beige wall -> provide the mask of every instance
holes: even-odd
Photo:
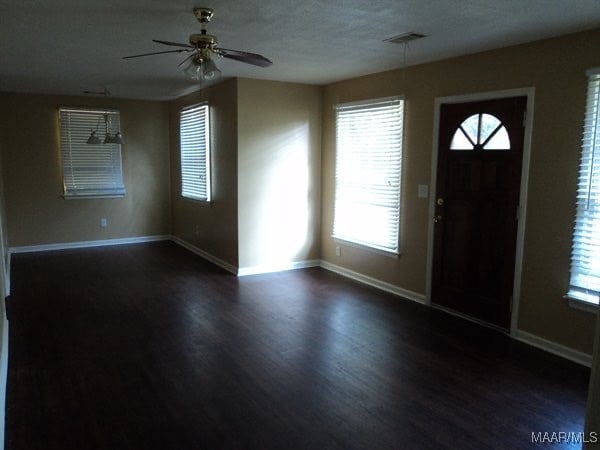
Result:
[[[7,218],[6,215],[5,187],[4,178],[4,165],[2,161],[2,155],[3,143],[0,141],[0,259],[1,257],[0,265],[3,264],[6,269],[10,262],[10,255],[8,251]],[[0,293],[4,292],[4,286],[8,280],[1,278],[2,285],[0,288]],[[4,126],[5,125],[0,125],[0,133],[4,133],[8,132]],[[4,276],[6,272],[2,271],[0,266],[0,277]]]
[[[172,184],[171,189],[173,234],[229,264],[238,266],[237,173],[237,81],[232,79],[181,98],[170,103],[171,159],[171,174]],[[198,103],[208,101],[210,106],[212,165],[212,204],[207,204],[181,197],[181,182],[179,132],[179,114],[182,107]]]
[[[591,353],[594,318],[591,314],[570,308],[562,297],[567,289],[577,173],[586,86],[585,69],[600,65],[598,49],[600,30],[588,32],[412,67],[405,71],[397,70],[336,83],[325,88],[323,108],[323,136],[322,259],[418,293],[425,294],[428,215],[428,200],[417,198],[417,184],[430,184],[434,105],[435,97],[528,87],[535,87],[535,102],[523,273],[519,320],[520,329],[587,353]],[[379,255],[369,251],[342,245],[342,257],[335,257],[335,241],[331,239],[334,183],[334,105],[338,103],[393,95],[402,94],[406,96],[405,149],[403,175],[401,242],[402,255],[397,259]]]
[[[238,79],[238,188],[239,266],[243,268],[285,265],[290,262],[319,259],[320,205],[321,88],[317,86],[246,79]]]
[[[6,131],[0,136],[4,166],[9,246],[21,246],[167,234],[170,230],[168,127],[168,109],[165,103],[101,98],[16,94],[0,93],[0,119]],[[65,200],[61,197],[62,187],[59,146],[58,109],[63,106],[111,107],[121,112],[121,126],[125,142],[122,148],[123,175],[127,193],[123,198]],[[106,229],[99,226],[102,217],[109,221]]]

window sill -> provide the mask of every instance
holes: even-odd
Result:
[[[333,240],[337,243],[343,244],[347,246],[352,247],[359,249],[364,250],[394,259],[398,259],[401,253],[381,249],[364,244],[343,239],[338,237],[332,236]]]
[[[590,313],[597,314],[600,309],[599,305],[586,301],[572,297],[567,294],[562,297],[568,300],[569,307],[576,309],[588,312]]]
[[[66,200],[74,200],[95,199],[109,199],[122,198],[126,195],[124,194],[120,194],[116,195],[61,195],[62,198]]]
[[[181,198],[184,200],[192,202],[197,204],[201,206],[204,206],[208,207],[213,205],[213,201],[202,200],[202,199],[184,196],[182,194]]]

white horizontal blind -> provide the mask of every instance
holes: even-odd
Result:
[[[182,196],[204,201],[211,201],[210,172],[210,158],[209,111],[208,104],[202,104],[183,109],[180,114],[180,140],[181,158]]]
[[[571,263],[571,272],[569,296],[581,300],[597,304],[600,293],[600,110],[600,69],[589,73],[589,78],[582,144],[582,150],[577,191],[577,210],[574,233]]]
[[[403,133],[403,112],[404,100],[400,98],[394,98],[368,101],[358,104],[336,105],[336,159],[333,237],[395,253],[399,252],[399,229]]]
[[[126,191],[123,183],[121,161],[121,146],[117,144],[86,144],[92,131],[96,131],[96,135],[103,141],[106,130],[106,124],[108,120],[108,132],[113,135],[120,130],[120,114],[115,111],[60,108],[59,114],[64,194],[65,198],[85,197],[123,196]]]

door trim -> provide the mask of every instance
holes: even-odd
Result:
[[[513,289],[513,300],[510,327],[510,335],[514,337],[517,330],[521,283],[527,206],[527,198],[531,148],[535,87],[530,87],[452,96],[436,97],[434,103],[433,139],[432,148],[431,173],[429,196],[426,275],[426,304],[431,305],[434,230],[433,221],[435,210],[435,199],[437,175],[440,113],[442,104],[463,103],[521,96],[527,97],[523,149],[520,194],[519,218],[516,243],[515,266]]]

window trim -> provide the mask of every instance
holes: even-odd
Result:
[[[376,247],[368,245],[363,243],[351,241],[343,238],[337,237],[332,234],[331,237],[336,243],[350,247],[368,251],[383,256],[394,259],[398,259],[402,254],[402,252],[399,247],[398,252],[394,252]]]
[[[599,306],[595,304],[588,301],[582,300],[574,297],[568,294],[562,296],[567,300],[570,307],[576,309],[592,313],[598,313],[600,310]]]
[[[122,148],[121,144],[83,144],[86,145],[115,145],[119,148],[113,149],[114,153],[118,153],[118,176],[113,180],[119,186],[116,188],[119,192],[110,192],[114,190],[106,187],[97,189],[96,192],[83,192],[83,190],[71,189],[70,191],[67,187],[65,168],[65,156],[66,150],[63,146],[63,130],[62,113],[78,113],[99,115],[100,116],[108,114],[116,116],[119,124],[116,130],[121,132],[120,119],[120,110],[112,108],[105,108],[83,107],[59,106],[58,111],[57,118],[59,133],[60,163],[61,172],[62,190],[61,197],[66,200],[99,199],[107,199],[122,198],[126,195],[127,191],[125,187],[123,172],[123,161]],[[105,131],[98,128],[98,121],[96,124],[96,131]],[[99,126],[105,126],[103,122]]]
[[[179,156],[180,160],[179,164],[180,174],[180,191],[179,193],[181,198],[190,201],[203,205],[212,205],[212,151],[210,127],[210,106],[208,101],[204,101],[182,107],[179,112]],[[204,106],[206,109],[204,121],[205,127],[205,163],[206,197],[201,197],[184,193],[183,164],[182,129],[181,128],[183,112],[199,108]]]
[[[600,126],[600,66],[586,71],[587,80],[586,87],[586,102],[583,120],[584,124],[582,132],[582,141],[578,166],[577,185],[581,184],[581,173],[584,160],[588,159],[587,152],[591,151],[590,171],[593,177],[594,157],[595,148],[600,148],[600,143],[595,142],[595,138],[592,138],[592,142],[588,151],[586,144],[585,146],[586,124],[589,115],[592,111],[596,110],[596,119],[593,125],[593,132],[594,136],[600,131],[596,128]],[[575,239],[579,225],[577,224],[580,213],[576,195],[576,212],[575,216],[576,220],[571,237],[571,250],[568,291],[563,297],[568,300],[569,306],[578,309],[594,313],[600,312],[600,304],[586,299],[586,294],[578,295],[577,289],[584,290],[585,286],[578,286],[573,283],[574,249],[576,243]],[[592,88],[592,83],[598,83],[596,96],[590,105],[590,91]],[[600,296],[600,292],[596,293]]]
[[[404,95],[394,95],[396,96],[381,97],[341,103],[333,105],[335,117],[335,132],[334,147],[335,151],[334,164],[334,190],[332,228],[330,237],[335,241],[346,245],[376,253],[393,258],[398,258],[402,253],[401,237],[403,178],[404,165],[405,125],[406,100]],[[339,236],[335,234],[335,209],[337,186],[336,174],[337,170],[338,154],[338,140],[337,136],[338,122],[337,111],[343,108],[348,108],[382,104],[388,103],[399,102],[401,109],[399,170],[398,197],[398,220],[396,234],[397,235],[396,248],[392,249],[367,242],[359,240],[354,240],[346,236]]]

